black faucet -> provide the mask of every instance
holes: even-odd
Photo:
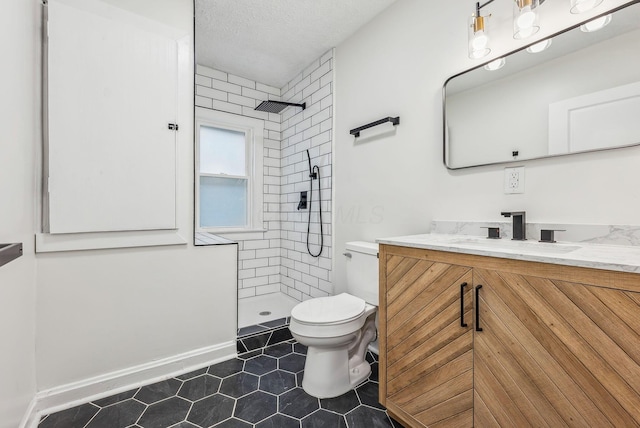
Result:
[[[512,240],[526,240],[526,213],[523,211],[519,212],[501,212],[501,215],[505,217],[512,217],[513,219]]]

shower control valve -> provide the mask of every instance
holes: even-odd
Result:
[[[305,191],[301,191],[300,194],[300,200],[298,205],[297,210],[303,209],[307,209],[307,192]]]

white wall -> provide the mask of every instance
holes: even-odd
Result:
[[[191,244],[180,246],[40,254],[34,254],[37,151],[40,141],[40,2],[36,0],[6,0],[3,5],[0,29],[3,64],[0,68],[0,123],[4,132],[0,149],[0,242],[24,242],[24,256],[0,268],[0,427],[14,428],[19,424],[36,392],[147,363],[236,340],[236,246],[195,247]],[[178,203],[186,209],[180,225],[192,233],[193,197],[193,67],[189,66],[186,84],[180,94],[179,181],[181,198]],[[192,1],[180,0],[182,15],[191,34]],[[166,0],[174,8],[176,0]],[[192,65],[192,57],[182,59]],[[155,1],[154,8],[162,7]]]
[[[340,255],[346,241],[428,232],[430,220],[456,220],[499,221],[501,210],[527,210],[527,219],[534,222],[638,224],[637,215],[640,205],[640,171],[636,166],[640,160],[640,147],[526,162],[526,193],[519,195],[503,195],[503,165],[448,172],[442,162],[442,119],[441,96],[443,83],[450,76],[478,64],[467,58],[466,22],[474,4],[441,0],[404,0],[395,3],[336,49],[336,126],[334,170],[335,188],[335,252]],[[348,134],[350,129],[380,118],[397,115],[402,119],[395,132],[381,137],[355,139]],[[567,11],[565,2],[546,2],[541,8],[549,18],[539,38],[575,23],[583,16],[571,16]],[[519,45],[511,36],[511,26],[507,22],[492,32],[495,42],[492,57],[503,55]],[[345,283],[344,260],[336,256],[334,280],[337,287]],[[603,5],[597,12],[624,2],[612,1]],[[496,1],[491,7],[512,7]]]
[[[42,390],[101,375],[235,339],[236,333],[236,249],[235,245],[197,247],[189,246],[170,248],[163,247],[38,255],[37,354],[38,388]]]
[[[33,241],[34,206],[34,177],[33,173],[35,145],[38,140],[39,126],[37,122],[39,93],[38,73],[35,65],[38,61],[39,45],[37,38],[39,11],[36,1],[10,0],[4,2],[0,19],[0,50],[4,53],[0,71],[0,126],[3,131],[0,144],[0,243],[24,242],[24,256],[0,268],[0,358],[0,428],[15,428],[19,423],[36,391],[35,365],[35,289],[36,267]]]

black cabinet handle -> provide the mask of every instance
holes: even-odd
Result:
[[[484,330],[480,327],[480,309],[479,292],[482,287],[482,285],[478,285],[475,289],[475,293],[476,313],[476,326],[475,330],[479,332]]]
[[[461,327],[467,327],[468,325],[464,321],[464,294],[465,290],[464,289],[468,284],[465,282],[460,285],[460,300],[461,304],[460,311],[460,323]]]

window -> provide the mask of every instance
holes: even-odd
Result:
[[[196,227],[198,231],[232,232],[262,229],[262,170],[263,122],[259,120],[205,109],[198,108],[196,124],[197,159],[196,166]]]
[[[247,133],[226,129],[201,125],[199,129],[200,135],[200,174],[199,187],[200,191],[199,224],[201,228],[230,227],[247,227],[248,223],[247,208],[248,194],[250,190],[250,178],[247,159]]]

